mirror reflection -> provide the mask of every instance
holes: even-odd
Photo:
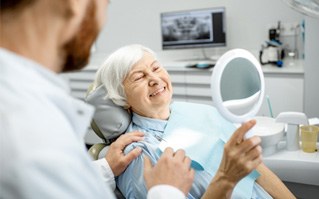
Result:
[[[238,57],[231,60],[225,67],[222,74],[220,85],[221,99],[222,97],[223,104],[230,112],[236,115],[243,115],[249,112],[257,103],[260,97],[261,84],[261,80],[257,68],[249,59]]]

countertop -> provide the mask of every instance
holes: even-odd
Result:
[[[275,173],[279,176],[279,178],[285,181],[290,182],[319,186],[319,152],[309,153],[304,152],[301,150],[292,151],[288,151],[285,149],[281,149],[276,153],[269,156],[263,158],[265,164]],[[319,148],[319,143],[317,143],[317,148]]]
[[[266,64],[268,65],[262,65],[262,69],[264,73],[274,73],[279,74],[277,73],[295,74],[304,74],[304,60],[288,59],[286,60],[284,60],[283,63],[284,63],[282,67],[278,67],[274,65]]]
[[[303,75],[304,73],[304,60],[292,59],[282,61],[284,63],[282,67],[278,67],[274,65],[266,64],[268,65],[263,65],[261,66],[264,73],[265,74],[286,74]],[[185,66],[192,64],[194,62],[195,65],[196,61],[167,61],[162,63],[162,64],[167,70],[182,71],[202,71],[209,70],[209,71],[213,70],[213,68],[203,69],[193,68],[189,68]]]

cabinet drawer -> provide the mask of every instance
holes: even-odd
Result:
[[[186,92],[188,96],[196,96],[211,97],[211,90],[209,86],[207,85],[202,86],[192,85],[188,85],[186,89]]]
[[[186,88],[184,84],[173,84],[173,94],[176,95],[184,95],[188,94],[186,92]]]
[[[168,71],[171,78],[171,82],[174,84],[175,83],[185,83],[185,72],[183,71]]]
[[[198,71],[187,71],[185,75],[185,77],[186,83],[197,84],[206,84],[210,85],[212,71],[208,70],[202,70]]]

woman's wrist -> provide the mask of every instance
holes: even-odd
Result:
[[[232,181],[226,174],[221,171],[218,171],[214,177],[206,191],[203,196],[202,199],[214,199],[227,198],[231,198],[232,193],[234,188],[237,183],[237,182]]]
[[[220,171],[218,171],[213,179],[212,183],[214,181],[219,184],[225,189],[230,189],[232,190],[235,186],[237,183],[236,181],[232,180],[230,176],[226,175],[224,172]]]

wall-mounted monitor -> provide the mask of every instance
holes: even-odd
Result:
[[[226,46],[226,38],[225,15],[225,8],[220,7],[218,8],[208,8],[202,9],[181,11],[169,12],[161,13],[161,23],[162,45],[162,49],[173,49],[196,48],[215,47],[222,46]]]

